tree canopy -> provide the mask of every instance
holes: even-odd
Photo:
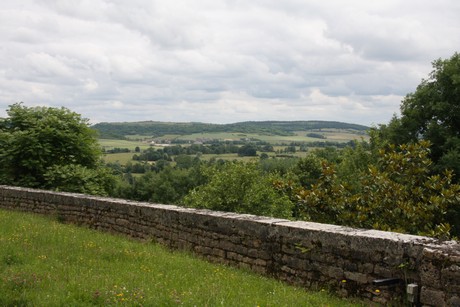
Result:
[[[0,120],[0,183],[30,187],[59,189],[96,194],[102,194],[101,177],[107,178],[106,174],[99,170],[101,153],[96,137],[95,131],[89,128],[88,121],[76,113],[64,108],[38,107],[26,107],[21,102],[10,106],[7,111],[8,117]],[[88,187],[93,184],[93,188]]]
[[[430,141],[431,145],[430,157],[435,162],[434,169],[439,173],[444,169],[453,169],[457,175],[460,174],[460,54],[456,53],[449,59],[438,59],[432,63],[434,69],[427,79],[422,80],[415,92],[407,95],[401,105],[401,117],[394,116],[388,125],[382,125],[378,131],[378,137],[386,143],[399,145],[406,143],[414,143],[421,139]]]
[[[422,141],[416,144],[392,146],[387,150],[380,151],[377,163],[369,165],[368,169],[357,175],[360,184],[354,189],[348,185],[343,185],[338,177],[333,164],[324,161],[322,174],[319,180],[308,189],[300,189],[297,195],[300,202],[301,217],[306,220],[359,227],[426,235],[448,238],[451,233],[458,234],[458,218],[460,195],[460,185],[452,184],[452,171],[447,171],[441,175],[430,175],[429,142]]]
[[[255,163],[247,163],[234,161],[210,167],[205,170],[205,175],[208,179],[207,183],[197,187],[191,191],[184,199],[184,204],[191,207],[233,212],[280,217],[291,217],[293,204],[286,195],[279,194],[272,184],[278,176],[271,174],[263,174]]]

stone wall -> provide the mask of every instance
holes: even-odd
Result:
[[[343,296],[358,296],[370,302],[398,304],[407,300],[406,285],[410,284],[421,305],[442,306],[460,306],[460,244],[453,242],[439,242],[431,238],[371,230],[364,230],[332,225],[293,221],[248,215],[200,210],[165,205],[153,204],[67,193],[63,193],[4,186],[0,186],[0,208],[39,213],[54,216],[64,222],[86,225],[92,228],[126,235],[136,238],[152,240],[172,248],[188,250],[212,261],[243,267],[297,285],[311,288],[331,290]]]

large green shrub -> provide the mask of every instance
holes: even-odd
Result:
[[[275,175],[263,174],[255,163],[231,162],[227,162],[222,165],[215,165],[208,168],[204,173],[208,178],[208,182],[191,191],[184,199],[185,205],[197,208],[205,208],[215,210],[270,216],[283,217],[287,218],[292,216],[292,203],[287,196],[280,193],[274,188],[273,183],[275,179]]]
[[[88,121],[79,115],[65,108],[37,107],[27,107],[21,104],[13,104],[7,111],[8,117],[0,121],[0,183],[5,184],[39,188],[57,189],[66,191],[85,192],[106,195],[114,182],[109,173],[102,171],[100,162],[101,151],[93,130],[89,128]]]
[[[297,192],[303,217],[308,220],[353,226],[359,227],[426,235],[448,237],[451,233],[458,234],[458,228],[451,229],[451,225],[458,225],[456,218],[460,208],[460,185],[452,183],[453,174],[450,170],[441,175],[430,175],[429,143],[424,140],[416,144],[394,146],[380,152],[378,163],[369,167],[368,171],[360,176],[360,190],[352,191],[341,183],[337,178],[333,165],[323,162],[323,173],[318,183],[313,185],[311,189],[304,189]]]

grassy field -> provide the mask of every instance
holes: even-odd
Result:
[[[310,142],[319,141],[342,142],[347,142],[355,139],[360,140],[361,138],[368,139],[368,136],[364,134],[359,134],[355,131],[339,129],[323,129],[319,131],[316,130],[312,131],[297,131],[291,136],[266,135],[261,134],[221,132],[223,133],[197,133],[186,135],[165,135],[159,138],[172,140],[177,139],[189,141],[193,141],[201,139],[216,139],[221,141],[228,140],[237,141],[243,139],[256,139],[275,144],[297,142]],[[152,136],[130,135],[125,137],[133,142],[140,142],[139,140],[150,138]],[[308,132],[312,132],[323,135],[325,139],[312,138],[307,136]],[[127,147],[125,146],[121,146],[121,143],[114,147]]]
[[[156,244],[134,241],[127,238],[98,232],[85,228],[62,224],[55,220],[30,214],[0,210],[0,306],[256,306],[359,306],[356,303],[331,296],[326,291],[310,292],[283,284],[277,281],[225,266],[210,264],[186,253],[171,252]]]
[[[130,161],[134,162],[132,159],[132,158],[135,153],[131,152],[127,153],[121,153],[105,154],[104,157],[104,161],[108,163],[115,163],[117,162],[121,164],[121,165],[125,165]]]
[[[230,160],[245,161],[258,160],[260,157],[251,157],[247,156],[241,157],[234,153],[232,154],[204,154],[200,156],[201,159],[207,161],[213,158],[217,159]],[[135,153],[123,153],[105,154],[103,158],[106,163],[114,163],[118,162],[122,165],[126,165],[129,161],[136,163],[132,158]],[[309,153],[305,152],[297,152],[291,155],[298,157],[304,157]],[[275,156],[275,153],[268,153],[269,157]]]
[[[306,136],[309,131],[298,131],[292,136],[281,136],[253,134],[231,133],[199,133],[187,135],[166,135],[160,138],[169,140],[178,139],[184,140],[192,142],[201,139],[217,139],[221,141],[227,140],[256,139],[275,145],[275,150],[282,150],[287,145],[293,142],[314,142],[318,141],[341,142],[347,142],[354,139],[359,140],[362,138],[366,140],[370,137],[366,135],[362,135],[352,131],[335,129],[323,129],[320,131],[314,131],[312,132],[324,135],[326,139],[311,138]],[[133,135],[131,136],[126,136],[128,140],[99,139],[99,143],[104,149],[109,150],[115,148],[127,148],[131,150],[131,153],[124,153],[106,154],[104,158],[105,162],[118,162],[123,165],[130,161],[134,153],[134,148],[139,147],[142,151],[152,146],[147,142],[141,140],[150,138],[147,136]],[[247,160],[247,157],[242,158],[235,154],[227,155],[206,155],[202,158],[207,159],[214,158],[228,160]],[[307,153],[298,152],[293,155],[299,157],[304,157]],[[180,146],[188,146],[186,143]],[[157,149],[162,147],[153,147]],[[280,144],[286,144],[281,146]]]
[[[114,139],[98,139],[99,143],[101,147],[107,150],[109,150],[115,148],[127,148],[133,151],[134,151],[136,147],[138,147],[142,150],[149,148],[150,146],[149,144],[141,141],[122,140]]]
[[[365,135],[360,135],[346,130],[328,129],[321,131],[316,131],[314,132],[323,135],[327,139],[320,139],[309,137],[307,135],[308,131],[299,131],[290,136],[271,135],[244,133],[198,133],[186,135],[166,135],[161,139],[177,139],[191,141],[202,139],[216,139],[221,141],[226,140],[230,140],[237,141],[243,139],[256,139],[267,142],[271,144],[278,144],[283,143],[288,144],[292,142],[312,142],[319,141],[342,142],[347,142],[351,140],[359,139],[362,137],[365,139],[369,138]]]

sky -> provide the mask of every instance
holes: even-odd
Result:
[[[0,11],[0,117],[5,117],[9,105],[22,101],[27,106],[65,107],[80,114],[92,123],[147,121],[226,123],[271,120],[328,120],[369,125],[385,124],[398,112],[401,100],[432,72],[432,60],[447,59],[460,50],[460,1],[456,0],[319,0],[97,0],[2,0]]]

